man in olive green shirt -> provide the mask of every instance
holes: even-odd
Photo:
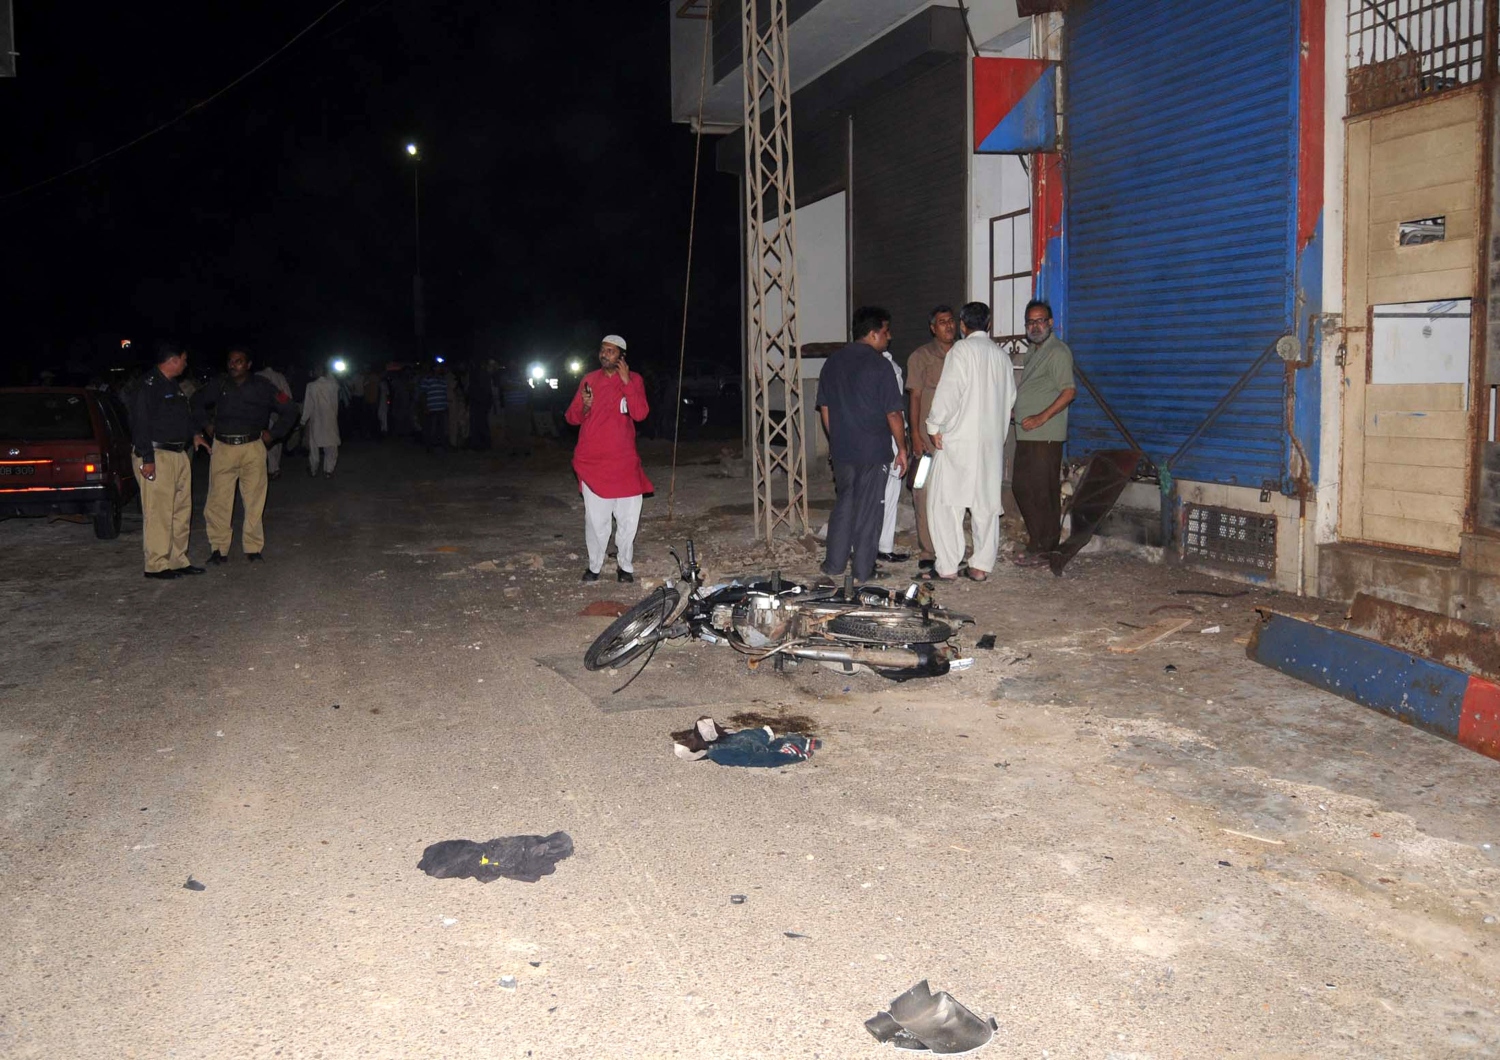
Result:
[[[1012,485],[1015,499],[1027,529],[1028,546],[1015,562],[1023,566],[1046,565],[1047,555],[1057,549],[1061,531],[1061,466],[1063,446],[1067,436],[1067,408],[1076,395],[1071,349],[1053,333],[1052,310],[1046,302],[1033,299],[1026,308],[1025,319],[1029,352],[1018,388],[1013,414],[1017,432]]]

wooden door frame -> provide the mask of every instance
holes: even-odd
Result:
[[[1345,116],[1343,271],[1344,345],[1340,416],[1340,484],[1338,500],[1337,539],[1343,543],[1453,559],[1458,553],[1367,539],[1363,532],[1365,386],[1369,383],[1373,309],[1369,296],[1369,166],[1370,131],[1377,120],[1396,114],[1475,94],[1479,111],[1475,178],[1477,187],[1475,240],[1478,250],[1471,294],[1470,373],[1468,419],[1464,474],[1465,492],[1459,536],[1474,532],[1482,470],[1481,445],[1487,429],[1488,398],[1484,391],[1488,287],[1488,259],[1493,103],[1489,77],[1471,84],[1376,111]],[[1358,172],[1352,164],[1358,138],[1366,155],[1363,166]],[[1355,222],[1356,183],[1362,184],[1358,226]],[[1352,327],[1348,320],[1357,314],[1362,322]],[[1351,290],[1357,290],[1358,299],[1351,298]]]

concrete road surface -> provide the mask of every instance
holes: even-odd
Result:
[[[872,1057],[892,1055],[861,1024],[922,978],[999,1023],[987,1057],[1494,1057],[1500,1049],[1500,765],[1248,663],[1236,642],[1268,595],[1180,596],[1178,588],[1234,593],[1242,587],[1115,553],[1081,557],[1062,580],[1008,566],[987,584],[944,587],[940,596],[998,637],[968,673],[903,685],[809,669],[751,674],[729,650],[674,642],[619,696],[581,679],[575,662],[608,619],[578,615],[594,600],[635,601],[669,568],[666,545],[693,535],[716,573],[777,566],[806,577],[818,557],[801,543],[752,544],[747,482],[697,450],[677,475],[676,521],[666,523],[669,471],[653,449],[636,585],[581,586],[582,512],[563,456],[428,455],[401,442],[347,448],[336,478],[309,480],[295,458],[270,493],[265,564],[232,561],[202,577],[162,583],[142,579],[138,528],[111,543],[68,521],[0,523],[0,1056],[49,1058]],[[811,761],[770,772],[674,758],[668,731],[747,709],[809,715],[825,745]],[[431,879],[415,867],[428,843],[564,830],[577,851],[538,883]],[[1185,632],[1132,656],[1108,653],[1108,643],[1166,614],[1193,618]],[[1277,605],[1337,618],[1317,600]]]

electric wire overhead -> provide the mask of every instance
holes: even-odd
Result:
[[[211,95],[193,104],[179,114],[131,140],[75,166],[28,185],[0,195],[0,203],[6,202],[52,184],[90,168],[151,138],[206,107],[276,59],[345,4],[349,0],[338,0],[272,53]],[[353,19],[347,25],[359,19]]]
[[[684,284],[682,325],[677,378],[671,465],[671,478],[668,497],[668,523],[672,521],[675,511],[675,493],[685,360],[685,353],[699,177],[699,163],[703,131],[703,114],[706,95],[706,81],[710,43],[710,20],[705,16],[704,23],[702,68],[700,75],[700,93],[694,151],[692,192],[691,196],[686,271]]]

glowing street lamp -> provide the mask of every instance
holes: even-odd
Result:
[[[533,364],[530,369],[530,374],[531,378],[538,381],[544,379],[546,374],[545,369],[541,364]]]
[[[332,370],[337,374],[343,375],[348,370],[348,366],[345,360],[341,358],[337,358],[331,363]]]
[[[569,362],[568,367],[571,374],[578,375],[582,373],[583,367],[582,363],[579,359],[574,359]]]
[[[413,300],[414,330],[420,351],[425,347],[425,329],[421,266],[422,258],[420,236],[420,164],[421,158],[418,146],[415,142],[409,142],[406,146],[406,152],[413,161],[414,215],[414,225],[416,260],[413,281]]]

